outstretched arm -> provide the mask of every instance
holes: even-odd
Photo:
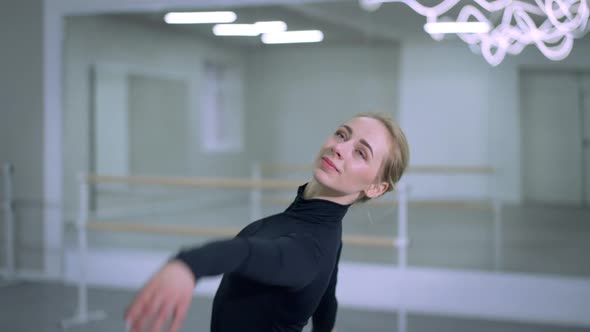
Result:
[[[338,268],[342,247],[341,243],[337,255],[337,260],[328,286],[317,308],[312,317],[312,332],[327,332],[334,331],[338,306],[336,295],[336,291]]]
[[[318,269],[320,258],[323,254],[317,241],[308,234],[291,234],[274,239],[253,239],[236,237],[230,240],[212,242],[202,246],[182,251],[151,278],[149,282],[142,288],[124,316],[132,331],[142,331],[151,322],[149,331],[158,332],[171,315],[174,318],[169,331],[175,331],[180,327],[192,299],[192,291],[198,278],[232,272],[263,283],[291,287],[302,287],[314,278]]]
[[[176,258],[188,266],[196,279],[205,276],[219,275],[223,273],[234,272],[250,279],[266,284],[298,288],[304,286],[314,278],[319,266],[320,258],[323,254],[319,243],[310,235],[293,233],[273,239],[236,238],[229,240],[213,242],[197,248],[181,251]]]

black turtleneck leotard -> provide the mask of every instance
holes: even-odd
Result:
[[[211,323],[211,332],[266,332],[301,331],[311,317],[314,332],[328,332],[333,329],[336,317],[337,303],[335,295],[338,262],[341,250],[342,220],[350,205],[342,205],[322,199],[304,199],[303,194],[306,184],[298,188],[296,199],[284,212],[258,220],[248,225],[234,239],[212,242],[199,247],[181,251],[176,258],[188,265],[196,278],[224,274],[214,299]]]

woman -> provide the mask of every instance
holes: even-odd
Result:
[[[200,247],[183,250],[154,275],[139,293],[127,311],[125,318],[131,331],[160,331],[171,316],[170,331],[178,331],[189,307],[196,282],[202,277],[224,274],[213,303],[211,332],[301,331],[311,317],[314,332],[333,331],[338,303],[335,295],[338,264],[341,250],[342,220],[350,205],[377,197],[394,189],[408,164],[409,152],[407,140],[398,125],[385,116],[371,113],[356,116],[338,128],[322,146],[315,160],[312,180],[298,188],[296,199],[284,212],[254,222],[245,227],[234,239],[212,242]]]

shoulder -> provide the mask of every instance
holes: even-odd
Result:
[[[252,222],[242,229],[237,235],[239,237],[244,236],[248,236],[254,234],[263,224],[265,220],[266,219],[261,219],[256,221]]]

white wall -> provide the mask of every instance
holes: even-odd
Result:
[[[442,42],[429,41],[421,42],[405,42],[401,48],[400,111],[401,122],[408,135],[412,152],[411,165],[488,165],[498,169],[498,175],[493,182],[485,182],[484,177],[470,176],[448,176],[410,177],[414,185],[414,197],[450,196],[488,197],[497,192],[502,199],[511,202],[521,201],[520,109],[519,68],[590,69],[590,44],[587,38],[577,41],[570,56],[561,62],[553,62],[543,57],[538,50],[530,46],[519,56],[509,56],[497,67],[489,66],[481,56],[473,54],[464,43],[452,41]]]
[[[491,69],[479,58],[454,45],[417,42],[413,43],[408,42],[403,44],[401,53],[400,106],[400,117],[402,126],[408,137],[411,154],[411,166],[429,165],[434,166],[480,166],[489,164],[488,140],[489,130],[487,122],[489,111],[489,94],[490,86],[488,76]],[[474,176],[438,176],[409,175],[407,180],[411,184],[413,197],[460,197],[464,198],[485,197],[486,181],[484,177]]]
[[[5,1],[0,4],[0,44],[2,48],[0,53],[0,162],[11,162],[15,168],[13,184],[15,203],[17,242],[17,266],[20,270],[29,269],[40,271],[43,267],[43,166],[44,162],[43,157],[43,47],[42,42],[43,0],[26,0],[24,1]],[[0,233],[4,230],[2,217],[0,217]],[[4,265],[4,253],[0,259],[0,268]]]
[[[64,197],[66,208],[66,222],[74,219],[78,202],[77,197],[76,174],[91,169],[89,152],[90,148],[90,98],[89,73],[93,65],[97,63],[127,66],[147,72],[152,71],[166,73],[179,77],[188,77],[194,84],[190,93],[197,94],[200,80],[203,60],[215,60],[241,67],[242,63],[240,50],[210,43],[185,35],[167,32],[155,28],[102,17],[76,17],[67,19],[65,32],[64,55]],[[241,166],[249,163],[248,154],[244,151],[238,152],[211,154],[203,153],[198,148],[201,144],[196,141],[192,162],[187,175],[228,175],[239,176],[248,174],[248,169]],[[194,116],[194,130],[199,131],[198,116]],[[197,103],[198,96],[193,96]],[[163,117],[167,110],[162,110]],[[195,107],[194,112],[200,111]]]
[[[521,104],[519,87],[520,69],[562,70],[590,70],[590,34],[582,39],[575,40],[573,50],[567,58],[561,61],[551,61],[544,57],[535,47],[529,46],[520,55],[507,57],[504,62],[492,70],[491,80],[494,88],[491,92],[493,97],[494,107],[491,114],[492,120],[492,135],[491,140],[492,148],[496,150],[492,155],[494,160],[499,166],[501,174],[501,190],[505,198],[519,201],[522,197],[521,178],[521,116],[520,112]]]
[[[129,99],[128,110],[128,119],[129,125],[127,135],[129,139],[129,169],[131,174],[180,176],[192,174],[198,164],[191,165],[192,154],[199,154],[200,146],[192,134],[199,131],[190,120],[192,112],[199,113],[190,107],[190,84],[182,80],[138,75],[132,75],[128,80]]]
[[[398,83],[398,46],[384,46],[369,48],[362,46],[343,46],[303,45],[288,47],[267,47],[251,54],[248,58],[246,93],[246,103],[248,111],[247,129],[249,134],[248,139],[258,159],[271,162],[297,164],[310,164],[316,155],[321,144],[340,124],[356,113],[371,111],[378,109],[393,115],[397,115]]]
[[[94,155],[94,171],[99,174],[129,175],[129,127],[127,73],[119,68],[105,65],[98,65],[93,68],[91,88],[94,92],[90,107],[94,110],[93,123],[89,132],[94,143],[92,148]]]

